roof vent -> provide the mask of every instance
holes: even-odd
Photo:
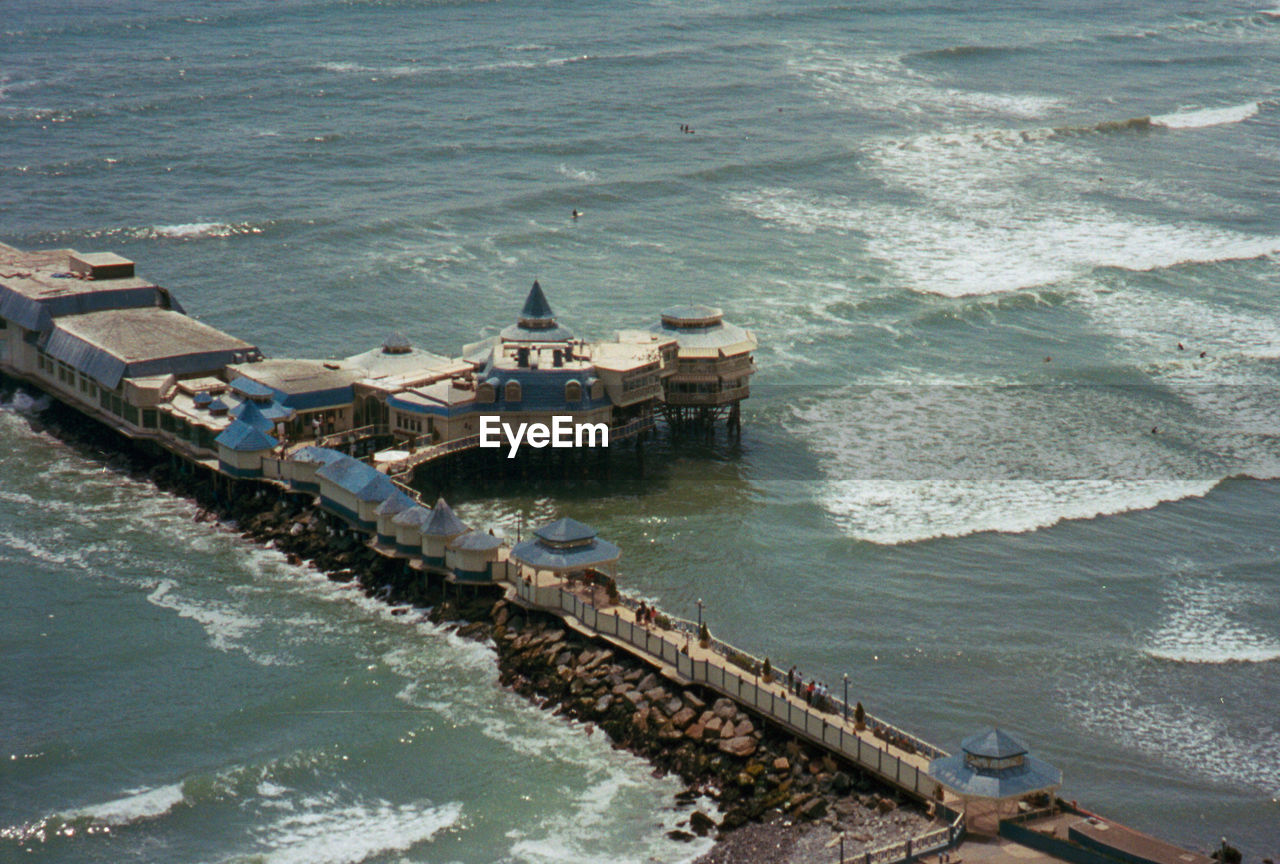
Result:
[[[114,253],[103,252],[101,253],[75,253],[70,256],[69,267],[71,272],[88,279],[101,280],[133,277],[135,272],[134,262]]]
[[[208,391],[201,391],[194,394],[193,399],[194,404],[197,409],[208,409],[213,401],[213,397]]]
[[[214,399],[207,406],[210,413],[214,416],[225,416],[228,412],[229,409],[227,404],[220,399]]]

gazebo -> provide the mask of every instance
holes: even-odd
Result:
[[[967,829],[976,833],[997,833],[1001,819],[1018,814],[1018,803],[1033,794],[1052,793],[1062,784],[1062,771],[1030,755],[1026,744],[1014,734],[989,726],[961,742],[962,754],[932,760],[927,771],[931,778],[963,799]]]
[[[598,538],[594,529],[571,518],[564,518],[534,530],[534,538],[515,545],[509,555],[509,560],[516,562],[523,571],[529,570],[534,574],[548,572],[563,579],[585,572],[589,569],[602,569],[612,578],[616,578],[618,561],[622,552],[617,545]]]

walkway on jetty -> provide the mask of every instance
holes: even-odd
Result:
[[[668,628],[637,623],[633,601],[620,597],[618,603],[609,603],[602,589],[592,586],[570,586],[546,574],[513,579],[509,571],[508,597],[526,607],[556,614],[570,627],[585,635],[603,639],[656,666],[668,678],[681,684],[700,684],[734,700],[791,733],[845,759],[894,788],[922,802],[937,802],[953,815],[951,822],[910,840],[866,854],[864,864],[881,864],[946,849],[963,836],[961,801],[949,793],[940,798],[941,787],[927,775],[929,762],[948,753],[868,713],[860,729],[854,718],[854,707],[834,698],[827,699],[829,710],[822,710],[788,689],[786,675],[775,670],[767,681],[759,674],[763,661],[718,640],[699,643],[696,623],[666,616]]]

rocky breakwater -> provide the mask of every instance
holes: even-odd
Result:
[[[501,683],[554,712],[584,721],[589,735],[600,728],[614,743],[651,761],[660,772],[675,772],[688,787],[677,798],[687,805],[703,796],[716,800],[722,815],[718,822],[696,809],[674,835],[685,838],[717,831],[722,839],[748,823],[766,823],[778,829],[823,825],[845,836],[847,855],[891,843],[924,831],[930,820],[914,806],[903,806],[899,798],[859,770],[749,714],[731,700],[663,678],[654,669],[622,650],[567,629],[558,618],[501,601],[491,608],[489,633],[497,650]],[[462,628],[464,635],[482,636],[485,631],[474,624]],[[786,860],[750,853],[739,860]],[[783,845],[774,836],[765,846],[796,845],[798,837]]]

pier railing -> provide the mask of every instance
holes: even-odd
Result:
[[[638,625],[611,611],[603,611],[573,593],[556,586],[539,586],[515,579],[517,596],[532,605],[567,613],[598,634],[617,638],[674,668],[677,674],[688,681],[703,684],[748,706],[784,728],[841,755],[868,772],[922,799],[934,801],[939,787],[925,771],[895,753],[899,746],[861,737],[841,712],[824,712],[780,687],[778,682],[763,683],[758,675],[733,669],[729,663],[718,663],[692,657],[688,650],[697,637],[682,627],[685,644],[671,638],[672,632]],[[945,752],[912,736],[898,732],[916,743],[916,752],[927,757]],[[882,721],[866,718],[884,728],[897,729]]]

